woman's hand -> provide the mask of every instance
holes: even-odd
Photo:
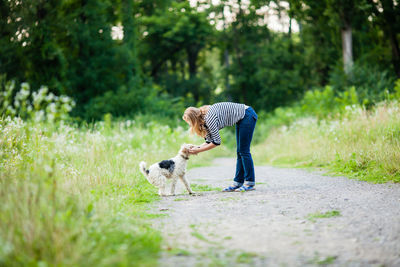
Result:
[[[200,148],[199,146],[195,146],[189,149],[189,154],[197,155],[200,151],[201,153]]]
[[[205,143],[200,146],[195,146],[189,149],[189,154],[197,155],[198,153],[209,150],[216,147],[216,145],[212,143]]]

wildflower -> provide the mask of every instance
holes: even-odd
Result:
[[[50,102],[54,100],[55,96],[53,93],[50,93],[50,94],[45,97],[47,98],[45,98],[47,102]]]
[[[56,104],[54,103],[50,103],[48,107],[49,111],[52,113],[57,113],[57,111]]]

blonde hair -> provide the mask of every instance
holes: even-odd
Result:
[[[200,108],[192,107],[188,107],[185,111],[182,118],[188,123],[190,127],[190,131],[192,134],[194,133],[203,138],[207,135],[208,132],[205,126],[205,116],[208,110],[209,106],[205,105],[206,106],[201,106]]]

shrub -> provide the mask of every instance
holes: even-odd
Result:
[[[272,131],[265,142],[255,147],[254,152],[257,161],[294,166],[325,167],[335,172],[359,179],[375,182],[400,182],[400,111],[400,104],[396,101],[380,103],[368,111],[360,106],[347,106],[343,115],[335,118],[317,119],[311,116],[298,118],[288,126],[283,126]]]
[[[0,114],[3,116],[17,116],[26,119],[31,119],[37,122],[44,121],[54,122],[60,120],[64,120],[68,119],[68,114],[76,104],[71,98],[63,95],[57,96],[50,92],[46,86],[42,86],[37,92],[32,91],[28,83],[21,83],[21,89],[17,92],[15,92],[15,81],[10,81],[6,82],[4,77],[0,77]]]
[[[331,73],[329,84],[333,87],[335,91],[341,92],[347,90],[347,88],[354,86],[359,97],[360,103],[367,106],[370,106],[385,99],[385,92],[393,92],[394,87],[395,75],[386,69],[382,69],[378,66],[374,66],[361,62],[356,62],[353,67],[351,74],[347,74],[340,68],[338,68]]]
[[[359,103],[358,99],[358,95],[354,86],[350,87],[345,90],[341,92],[336,93],[331,86],[327,86],[323,89],[319,90],[308,91],[300,102],[302,113],[308,115],[313,115],[319,118],[323,118],[330,114],[343,113],[346,109],[347,106],[358,105]]]

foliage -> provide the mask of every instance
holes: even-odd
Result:
[[[394,91],[393,93],[389,95],[389,99],[396,99],[400,101],[400,79],[399,79],[395,82]]]
[[[345,112],[348,106],[357,105],[359,104],[358,95],[354,86],[353,86],[342,92],[337,93],[336,97],[335,92],[331,86],[327,86],[322,90],[315,90],[306,92],[301,102],[301,107],[303,114],[308,114],[313,115],[319,118],[327,117],[327,115],[341,113]]]
[[[44,86],[41,87],[38,92],[33,91],[32,92],[28,83],[22,83],[21,88],[18,92],[14,93],[15,85],[15,81],[10,81],[6,82],[4,77],[0,77],[0,116],[17,116],[24,119],[30,119],[36,122],[46,121],[49,122],[55,122],[59,120],[65,120],[69,118],[68,114],[76,103],[70,98],[64,95],[58,96],[48,92],[48,88]]]
[[[351,75],[346,75],[341,69],[337,69],[331,73],[330,80],[330,84],[336,92],[341,92],[351,86],[355,86],[361,104],[368,106],[370,106],[377,102],[383,101],[386,97],[387,93],[393,92],[394,87],[393,87],[395,78],[390,75],[388,71],[383,69],[378,66],[372,66],[361,62],[354,64]]]
[[[228,74],[232,77],[232,84],[225,94],[236,101],[250,103],[258,110],[263,110],[270,111],[277,106],[277,103],[284,105],[290,103],[298,98],[303,92],[300,90],[305,87],[309,81],[302,75],[306,71],[301,66],[297,66],[296,55],[290,53],[288,46],[291,45],[297,48],[294,44],[290,44],[288,39],[275,34],[269,34],[264,29],[254,30],[253,36],[246,37],[249,33],[243,34],[243,38],[253,38],[256,40],[250,44],[246,45],[242,52],[245,55],[239,60],[234,61],[228,70]],[[266,35],[268,39],[267,41],[258,37]],[[255,41],[260,39],[260,42]]]
[[[256,0],[248,2],[238,1],[202,1],[194,2],[170,0],[166,1],[135,0],[105,1],[88,0],[36,1],[1,1],[0,9],[0,72],[18,84],[26,81],[37,91],[45,84],[50,92],[56,95],[67,95],[77,103],[72,112],[75,118],[88,121],[99,120],[108,112],[115,117],[123,117],[146,113],[175,117],[180,113],[181,106],[198,105],[222,101],[237,101],[252,105],[258,111],[271,111],[278,107],[291,104],[302,98],[303,94],[313,88],[322,88],[331,85],[335,96],[355,86],[359,100],[369,106],[384,99],[387,89],[391,94],[394,77],[400,77],[399,22],[400,5],[395,1],[343,0],[328,0],[274,1]],[[352,32],[354,68],[344,71],[342,59],[342,31]],[[280,18],[289,20],[289,25],[278,32],[272,30],[266,19],[274,11]],[[168,101],[179,106],[172,111],[164,111]],[[299,32],[294,31],[295,24],[299,24]]]
[[[213,34],[213,30],[206,17],[206,14],[198,12],[190,6],[188,2],[173,2],[167,10],[163,9],[156,10],[152,16],[142,18],[143,29],[142,29],[144,37],[141,41],[141,50],[140,57],[144,65],[144,71],[156,81],[162,83],[168,93],[176,97],[181,96],[185,96],[189,93],[191,93],[195,101],[206,100],[210,99],[209,92],[211,88],[206,84],[198,79],[198,63],[201,50],[207,46]],[[184,67],[186,59],[188,64],[187,71]],[[171,66],[168,72],[167,63]]]
[[[311,115],[305,116],[297,116],[288,124],[271,131],[266,141],[253,149],[255,158],[259,162],[304,167],[325,167],[333,172],[362,180],[374,182],[400,182],[400,154],[400,121],[399,112],[400,106],[398,100],[390,102],[383,102],[368,110],[358,105],[347,106],[344,113],[340,116],[334,116],[318,119]]]
[[[2,80],[0,130],[0,201],[4,204],[0,205],[0,265],[75,265],[79,266],[94,265],[98,266],[121,265],[129,265],[133,262],[140,266],[152,266],[156,263],[160,249],[161,235],[149,226],[148,220],[158,215],[148,214],[146,204],[158,199],[157,189],[151,186],[135,166],[142,160],[149,162],[169,158],[175,155],[182,143],[196,143],[200,141],[189,136],[182,127],[172,128],[147,119],[113,122],[111,114],[104,116],[104,121],[89,125],[83,124],[80,127],[64,124],[73,103],[71,99],[65,96],[57,97],[47,91],[47,87],[43,87],[37,92],[31,92],[29,84],[23,83],[13,99],[15,83]],[[189,167],[209,161],[209,157],[203,155],[189,163]],[[227,150],[221,149],[212,154],[224,155]]]
[[[182,143],[198,143],[199,140],[189,136],[182,127],[172,128],[151,121],[144,127],[135,121],[112,122],[110,119],[90,125],[77,127],[60,123],[56,125],[46,122],[23,121],[19,118],[0,118],[0,218],[0,263],[7,266],[20,265],[59,265],[90,266],[130,265],[134,262],[141,266],[155,266],[160,249],[161,235],[150,227],[148,220],[155,216],[147,214],[147,203],[158,199],[157,189],[148,183],[137,167],[140,160],[151,163],[174,156]],[[209,160],[211,154],[198,156],[189,162],[190,166]],[[216,154],[224,152],[220,149]]]

